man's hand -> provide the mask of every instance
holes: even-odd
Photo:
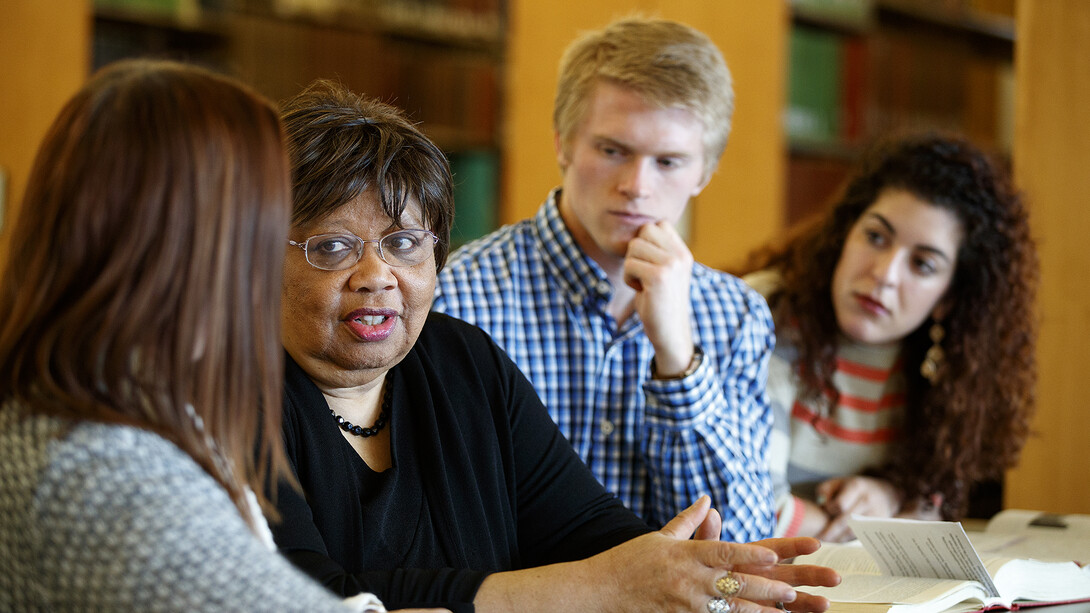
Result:
[[[634,306],[642,321],[647,335],[654,348],[656,372],[661,378],[679,375],[689,367],[693,354],[690,293],[693,259],[691,252],[674,227],[666,221],[644,225],[629,243],[624,263],[624,281],[636,291]]]

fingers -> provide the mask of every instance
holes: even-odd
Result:
[[[841,576],[833,569],[821,566],[804,564],[797,565],[793,564],[779,564],[763,568],[746,566],[742,567],[735,567],[740,571],[750,575],[762,576],[772,580],[780,581],[793,586],[809,586],[832,587],[840,584]]]
[[[704,522],[711,506],[710,496],[704,495],[699,498],[689,507],[678,514],[659,531],[663,534],[678,539],[688,539]]]
[[[761,602],[791,602],[797,599],[797,595],[794,589],[785,583],[760,576],[737,572],[728,572],[720,576],[715,583],[711,598],[726,598],[731,605],[731,611],[737,613],[744,610],[757,611],[761,610]],[[723,589],[732,587],[735,589]],[[721,583],[726,580],[726,584]]]
[[[716,541],[720,539],[722,530],[722,520],[720,514],[716,509],[710,508],[704,520],[697,529],[693,538],[697,540],[707,540]]]
[[[829,609],[830,603],[827,598],[813,595],[798,591],[796,600],[792,602],[785,602],[785,608],[790,611],[797,612],[813,612],[820,613]]]
[[[830,607],[829,599],[786,587],[802,585],[832,587],[840,583],[840,576],[833,569],[812,565],[779,564],[761,569],[755,569],[759,574],[733,572],[732,576],[745,582],[745,586],[735,598],[730,599],[732,613],[768,613],[774,603],[784,603],[787,610],[801,612],[824,612]]]
[[[823,530],[816,537],[822,541],[831,542],[845,542],[854,539],[854,534],[848,524],[849,514],[843,514],[832,518]]]
[[[835,498],[842,485],[845,480],[838,478],[825,480],[817,486],[815,493],[815,500],[817,504],[825,509],[827,513],[830,512],[826,505]]]
[[[792,537],[788,538],[772,538],[754,542],[750,544],[761,546],[773,550],[778,555],[780,560],[790,559],[798,556],[812,553],[816,551],[820,548],[820,541],[814,538],[806,537]]]
[[[624,273],[626,283],[630,284],[637,283],[644,284],[653,277],[677,274],[675,266],[691,268],[693,258],[689,249],[674,227],[665,221],[643,225],[633,239],[629,242],[626,253]]]

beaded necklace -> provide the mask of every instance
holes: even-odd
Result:
[[[384,384],[383,398],[379,416],[374,424],[369,428],[353,424],[339,415],[331,408],[330,411],[339,427],[347,433],[365,438],[377,435],[387,424],[387,417],[390,413],[390,409],[392,393],[392,383],[388,377]]]

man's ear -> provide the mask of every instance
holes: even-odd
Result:
[[[706,170],[701,181],[691,192],[690,197],[694,198],[699,195],[702,191],[709,183],[717,168],[717,164],[711,168]]]
[[[557,162],[562,171],[566,169],[570,163],[567,152],[565,150],[565,145],[559,132],[554,131],[554,146],[557,158]]]

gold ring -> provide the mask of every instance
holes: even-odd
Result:
[[[740,592],[742,586],[740,581],[730,572],[716,580],[715,585],[718,592],[725,598],[732,598]]]

